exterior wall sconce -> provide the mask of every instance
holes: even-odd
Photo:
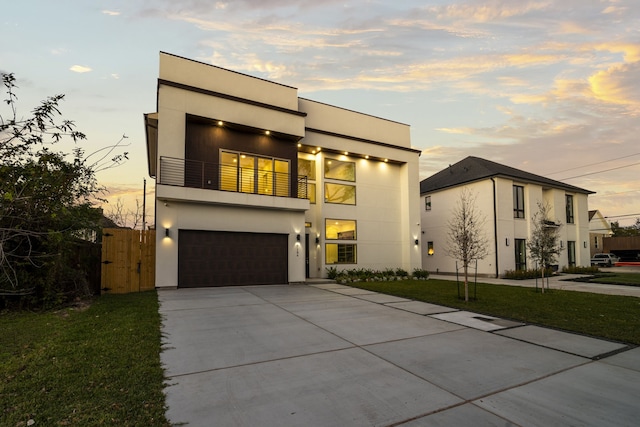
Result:
[[[419,244],[419,240],[417,239],[415,239],[415,245],[418,245]]]
[[[320,243],[320,238],[318,237],[315,238],[315,243],[318,244]]]
[[[170,237],[170,228],[165,228],[165,237]]]
[[[509,246],[510,244],[510,242],[508,236],[505,240],[506,246]]]
[[[563,241],[560,241],[560,248],[563,248],[564,246],[564,245]]]
[[[583,247],[586,248],[587,248],[587,243],[585,240],[583,243]]]
[[[301,235],[299,234],[296,235],[296,239],[299,243],[301,240]]]

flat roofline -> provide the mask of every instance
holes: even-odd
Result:
[[[178,55],[162,51],[159,53],[166,55],[185,60],[210,67],[212,67],[220,70],[229,72],[237,74],[243,76],[270,83],[284,87],[292,89],[298,90],[298,88],[280,83],[270,80],[254,76],[236,71],[221,67],[215,65],[200,61],[188,58]]]
[[[411,125],[393,120],[377,116],[346,108],[314,100],[307,98],[302,97],[298,97],[298,99],[307,101],[327,106],[354,113],[370,117],[381,120],[410,127]]]
[[[305,127],[305,131],[308,132],[321,134],[338,138],[348,139],[349,140],[371,144],[400,150],[405,151],[421,154],[422,150],[409,147],[400,146],[383,142],[357,137],[355,136],[342,134],[313,128]]]

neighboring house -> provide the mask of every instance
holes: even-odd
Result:
[[[476,209],[485,220],[484,233],[489,243],[489,255],[478,263],[477,271],[479,275],[497,277],[510,270],[535,269],[534,261],[528,256],[526,245],[532,229],[532,219],[538,210],[538,202],[550,205],[550,219],[561,223],[560,232],[561,253],[558,260],[559,268],[570,265],[585,266],[590,265],[589,238],[589,223],[587,197],[593,192],[477,157],[468,157],[424,180],[420,184],[422,211],[421,220],[422,228],[423,268],[432,272],[455,273],[457,261],[446,255],[448,223],[452,210],[458,202],[463,188],[469,189],[476,197]]]
[[[348,268],[419,268],[421,264],[419,237],[420,232],[418,151],[410,146],[410,126],[298,97],[296,88],[160,52],[157,111],[145,115],[150,175],[156,179],[156,287],[191,287],[304,282],[306,278],[327,277],[327,267]]]
[[[591,210],[588,212],[589,218],[590,251],[590,255],[592,258],[594,254],[603,252],[604,239],[612,236],[613,232],[609,223],[599,211],[600,210]]]

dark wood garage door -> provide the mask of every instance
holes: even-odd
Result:
[[[179,230],[178,281],[178,287],[200,287],[265,284],[282,284],[287,283],[288,262],[288,236],[283,234],[274,234],[210,231]]]

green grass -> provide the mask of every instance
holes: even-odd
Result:
[[[4,426],[22,426],[33,420],[36,425],[57,426],[74,425],[163,426],[169,425],[165,417],[165,402],[163,392],[164,375],[160,362],[161,339],[157,295],[152,291],[143,293],[123,295],[108,295],[95,299],[87,309],[70,308],[55,312],[33,313],[0,313],[0,423]]]
[[[521,321],[633,344],[640,345],[640,298],[555,290],[551,289],[543,294],[533,288],[477,283],[477,300],[468,302],[458,299],[457,285],[455,281],[431,279],[427,281],[410,280],[394,282],[357,282],[351,286],[397,296],[471,311],[492,316]],[[470,296],[473,296],[473,284],[470,284]]]
[[[636,273],[598,273],[593,276],[589,276],[583,279],[577,280],[578,281],[593,283],[612,284],[632,286],[640,286],[640,274]]]

